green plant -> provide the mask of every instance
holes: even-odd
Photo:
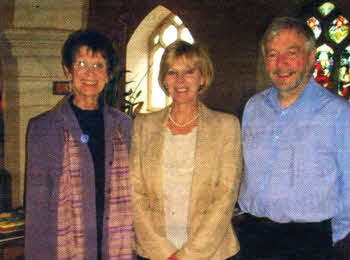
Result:
[[[142,92],[142,90],[138,90],[139,84],[138,84],[135,89],[129,88],[129,90],[128,91],[124,93],[124,100],[122,100],[123,105],[122,106],[123,111],[133,118],[135,118],[137,113],[139,113],[144,103],[143,101],[136,101],[141,94]],[[130,82],[126,82],[126,84],[134,82],[132,81]]]
[[[141,94],[143,90],[139,90],[140,84],[147,74],[147,71],[135,88],[131,87],[126,91],[119,97],[118,89],[125,89],[128,84],[134,83],[134,81],[125,81],[125,74],[131,71],[127,70],[119,70],[113,78],[105,88],[105,102],[111,106],[116,107],[118,99],[120,99],[121,103],[120,109],[127,114],[133,118],[135,118],[137,113],[139,113],[144,103],[143,101],[137,101]]]

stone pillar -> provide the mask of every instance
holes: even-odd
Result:
[[[0,78],[4,93],[4,139],[5,169],[11,174],[12,182],[12,207],[17,207],[23,204],[25,160],[25,140],[26,130],[29,119],[52,108],[61,100],[63,96],[57,96],[52,94],[53,81],[65,80],[61,65],[60,51],[64,42],[71,31],[84,27],[87,16],[88,0],[71,1],[65,0],[47,0],[43,1],[37,0],[5,0],[5,4],[0,5],[0,12],[5,17],[0,24]]]

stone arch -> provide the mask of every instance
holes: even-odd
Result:
[[[166,8],[161,5],[158,5],[146,16],[136,29],[128,42],[127,46],[126,55],[126,69],[131,71],[126,76],[126,82],[132,81],[136,84],[140,83],[140,89],[147,89],[148,79],[147,71],[149,66],[148,62],[149,44],[149,39],[152,33],[167,16],[173,12]],[[147,103],[147,94],[144,90],[139,98]],[[143,107],[147,107],[146,103]]]

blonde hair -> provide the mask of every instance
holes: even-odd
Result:
[[[198,68],[204,80],[204,85],[200,86],[199,95],[204,94],[210,86],[212,82],[214,75],[214,68],[211,60],[207,52],[198,44],[191,44],[187,42],[183,41],[175,41],[166,48],[164,53],[161,59],[160,66],[158,81],[161,88],[162,88],[166,95],[169,95],[166,85],[165,79],[169,69],[175,62],[178,58],[184,58],[185,63],[190,67]]]

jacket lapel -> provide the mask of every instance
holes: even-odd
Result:
[[[208,141],[215,137],[211,133],[212,125],[211,127],[210,112],[209,110],[204,104],[200,103],[199,105],[199,120],[197,132],[197,137],[195,151],[195,158],[193,175],[192,179],[190,200],[189,207],[189,214],[188,223],[191,223],[190,219],[192,218],[194,208],[198,207],[197,203],[198,203],[201,194],[200,191],[203,186],[203,182],[209,179],[205,176],[207,171],[205,170],[210,164],[213,155],[211,151],[215,151],[210,148],[211,143]]]
[[[163,208],[164,204],[163,199],[163,176],[162,171],[163,171],[162,167],[163,163],[163,150],[165,134],[165,131],[167,131],[167,122],[168,118],[169,108],[167,108],[161,112],[160,112],[159,116],[154,118],[155,120],[150,126],[150,131],[151,131],[149,143],[147,145],[150,147],[146,148],[147,151],[146,160],[151,162],[149,166],[150,167],[149,171],[153,176],[149,179],[153,181],[152,186],[157,194],[159,195],[161,208]]]

